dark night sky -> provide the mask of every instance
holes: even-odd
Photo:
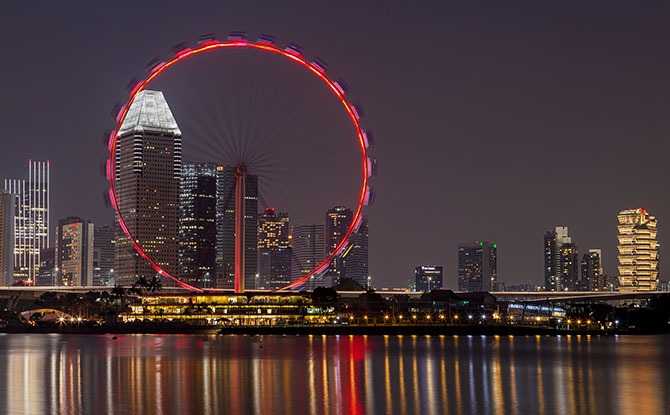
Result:
[[[363,125],[376,133],[374,155],[380,160],[376,203],[369,208],[371,272],[375,286],[404,286],[417,264],[443,264],[448,287],[457,283],[456,243],[484,238],[499,243],[499,279],[510,282],[542,282],[542,234],[553,226],[566,225],[581,250],[602,247],[606,274],[616,274],[616,213],[623,208],[643,206],[660,219],[661,278],[670,264],[664,248],[669,243],[670,200],[666,193],[670,89],[670,6],[667,2],[575,1],[547,2],[336,2],[294,1],[283,2],[121,1],[109,2],[35,1],[4,4],[0,18],[2,99],[0,110],[4,141],[0,155],[0,178],[23,176],[28,158],[52,160],[52,221],[67,215],[87,216],[98,222],[111,221],[112,212],[105,209],[100,195],[106,184],[98,175],[98,162],[105,156],[99,141],[103,131],[113,126],[108,115],[114,103],[124,97],[125,86],[133,76],[141,75],[146,62],[156,55],[166,55],[171,46],[209,32],[247,31],[252,39],[262,32],[276,35],[279,42],[298,42],[309,56],[321,56],[330,63],[331,72],[347,80],[353,96],[365,106]]]

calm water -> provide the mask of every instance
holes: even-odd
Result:
[[[0,336],[0,413],[19,414],[215,414],[224,413],[415,414],[511,413],[532,414],[670,414],[670,336],[602,337],[579,336],[545,337],[417,336],[264,336],[261,343],[258,337],[171,335],[167,336],[123,335],[112,341],[111,336],[10,334]]]

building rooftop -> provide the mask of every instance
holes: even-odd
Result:
[[[118,134],[123,135],[130,132],[154,132],[181,135],[181,132],[162,92],[151,90],[143,90],[137,94],[119,130]]]

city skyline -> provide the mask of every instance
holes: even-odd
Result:
[[[581,261],[577,245],[572,241],[572,237],[568,236],[568,228],[564,226],[556,226],[554,231],[550,231],[545,234],[545,269],[544,290],[554,291],[548,288],[548,276],[551,271],[547,271],[547,264],[553,261],[556,262],[554,266],[560,274],[563,274],[563,278],[566,282],[562,283],[560,291],[566,290],[573,291],[602,290],[607,289],[611,290],[614,288],[618,289],[619,284],[622,280],[619,272],[609,273],[605,273],[602,266],[602,249],[598,248],[590,248],[587,253],[583,254]],[[209,167],[211,171],[210,173],[216,175],[218,169],[218,174],[223,177],[224,168],[211,163],[199,163],[185,162],[181,172],[187,175],[192,174],[191,170],[197,169],[201,170],[206,167]],[[326,218],[324,230],[328,230],[328,221],[333,220],[337,222],[336,218],[344,212],[352,212],[344,206],[337,206],[326,211]],[[359,233],[352,233],[350,243],[350,248],[360,247],[360,237]],[[637,214],[643,211],[642,215],[648,215],[644,208],[622,210],[619,214],[619,222],[621,222],[621,215],[627,212],[633,214]],[[653,236],[655,244],[657,234],[656,227],[656,218],[652,216],[649,220],[642,220],[643,227],[647,223],[653,223]],[[65,217],[58,220],[59,224],[56,228],[56,235],[53,242],[57,244],[58,233],[61,226],[60,222],[80,218],[72,217]],[[190,279],[181,269],[174,275],[179,275],[180,278],[186,282],[193,283],[197,281]],[[364,230],[365,248],[365,256],[367,259],[367,219],[365,219],[361,229],[365,228]],[[15,204],[15,199],[21,195],[4,192],[5,199],[10,200]],[[247,279],[251,287],[258,287],[260,282],[256,281],[250,275]],[[14,183],[13,187],[17,187],[16,183],[20,183],[22,179],[14,180],[5,179],[5,183]],[[666,281],[660,277],[657,271],[653,280],[662,283]],[[182,187],[180,193],[183,197],[184,191],[184,174],[179,182]],[[329,250],[329,245],[324,238],[324,258]],[[40,276],[40,266],[38,263],[35,273],[36,282]],[[328,282],[325,278],[319,281],[318,286],[327,286]],[[14,283],[22,275],[20,271],[15,270]],[[453,286],[445,288],[456,288],[461,289],[461,282],[457,281]],[[35,162],[30,160],[31,166],[35,163],[42,163],[39,165],[50,166],[50,162],[46,163],[42,162]],[[368,285],[358,278],[352,278],[364,287]],[[498,282],[514,285],[514,282],[502,279]],[[214,286],[213,280],[201,286],[205,287]],[[528,281],[529,284],[534,284],[539,287],[542,286],[538,281]],[[4,200],[2,208],[6,210],[6,207],[8,202]],[[658,245],[656,245],[656,260],[658,263]],[[413,279],[408,279],[407,287],[412,284]],[[93,277],[90,276],[85,278],[93,283]],[[274,212],[274,208],[266,208],[266,215],[269,210]],[[257,229],[260,238],[261,227],[259,225]],[[259,254],[254,261],[263,259]],[[657,283],[648,282],[644,284],[651,284],[655,287]],[[3,227],[3,232],[8,232],[7,227]],[[556,240],[553,244],[549,243],[552,238]],[[324,277],[333,277],[328,272]],[[259,211],[256,215],[260,217],[263,213]],[[549,256],[549,252],[554,250],[557,251]],[[180,221],[183,221],[183,211],[180,217]],[[343,254],[345,255],[352,250],[348,249]],[[364,268],[367,269],[367,260],[366,258]],[[179,207],[183,208],[183,198]],[[113,269],[107,271],[108,274],[113,273]],[[274,284],[274,288],[279,288],[279,284]],[[48,205],[48,200],[44,200],[43,203]],[[294,225],[289,228],[293,233]],[[48,170],[45,177],[48,182]],[[92,273],[93,267],[93,262],[90,266]],[[100,280],[100,274],[95,278]],[[281,265],[289,269],[292,267]],[[305,284],[314,287],[314,284]],[[303,223],[297,227],[305,226]],[[462,289],[466,291],[472,291],[469,289]],[[555,256],[554,260],[548,259]],[[497,244],[494,244],[497,252]],[[621,265],[619,258],[619,270]],[[292,279],[297,277],[293,274]],[[179,256],[181,255],[181,244]],[[91,248],[91,255],[93,255],[93,251]],[[179,263],[181,268],[184,265]],[[174,128],[178,128],[175,123]],[[30,182],[26,178],[26,183]],[[45,188],[50,187],[45,184]],[[345,221],[345,225],[350,222]],[[308,225],[312,227],[318,225]],[[261,249],[259,244],[257,249]],[[619,225],[619,231],[622,225]],[[294,255],[292,252],[288,255]],[[202,284],[196,284],[198,287]],[[31,177],[32,173],[27,176]],[[462,243],[457,246],[461,247]],[[295,258],[291,261],[295,262]],[[334,281],[332,285],[336,285]],[[381,289],[381,285],[377,287]],[[288,216],[285,217],[288,221]],[[622,249],[619,246],[619,251]],[[109,281],[109,274],[107,281]],[[366,275],[369,277],[369,273]],[[93,285],[99,285],[97,283]],[[93,234],[92,230],[90,233]],[[325,236],[328,232],[326,231]],[[459,270],[460,273],[460,265]]]
[[[22,62],[9,62],[1,73],[21,88],[9,87],[3,113],[18,115],[6,118],[4,126],[16,142],[0,156],[0,177],[21,177],[26,159],[53,160],[52,187],[62,190],[52,201],[52,217],[81,216],[98,223],[111,223],[113,212],[103,209],[100,194],[105,191],[104,180],[92,177],[104,155],[97,138],[111,125],[107,115],[129,80],[156,54],[166,54],[172,44],[196,39],[201,33],[246,30],[251,34],[275,33],[282,42],[299,41],[310,55],[319,54],[332,64],[331,71],[345,78],[365,108],[364,123],[376,133],[375,155],[380,161],[376,203],[365,212],[374,231],[370,236],[370,270],[376,286],[405,286],[416,263],[438,263],[444,265],[446,286],[455,286],[456,255],[453,248],[459,241],[481,238],[500,242],[499,280],[514,283],[542,281],[541,233],[556,225],[568,226],[581,247],[601,247],[605,274],[616,274],[616,215],[621,209],[643,207],[659,218],[660,270],[667,269],[662,249],[670,240],[662,226],[670,211],[670,203],[661,190],[666,172],[662,156],[668,148],[664,103],[670,89],[664,75],[669,67],[662,40],[669,36],[663,21],[669,6],[658,4],[642,10],[614,2],[606,9],[596,5],[537,5],[526,12],[534,23],[521,19],[522,13],[497,6],[427,4],[414,8],[392,4],[388,14],[379,17],[369,5],[348,6],[325,13],[316,6],[296,1],[297,15],[280,5],[262,6],[274,13],[273,19],[257,16],[254,4],[226,8],[229,23],[197,13],[186,14],[180,27],[143,28],[136,16],[127,16],[112,7],[49,5],[50,13],[34,16],[27,6],[11,5],[1,32],[11,39],[8,52],[21,50]],[[73,28],[68,32],[50,29],[50,38],[65,47],[58,53],[30,48],[54,18]],[[397,60],[398,51],[385,41],[390,37],[411,47],[412,56],[432,61],[430,66],[417,65],[418,60]],[[541,191],[558,185],[560,181],[577,184],[570,189],[571,197],[547,199]],[[635,139],[649,150],[644,158],[631,158],[621,150]],[[37,78],[23,68],[38,68],[43,61],[58,62],[51,73]],[[161,10],[138,4],[138,15],[154,13],[166,17],[175,11],[171,4]],[[143,43],[116,26],[139,28]],[[403,110],[386,98],[391,90],[406,106]],[[431,195],[439,209],[414,203]],[[320,27],[301,22],[306,15],[319,16]],[[71,96],[69,104],[55,109],[53,103]],[[344,20],[349,26],[346,34],[336,30]],[[402,36],[390,35],[397,26],[405,28]],[[36,113],[41,114],[39,123],[27,121]],[[487,190],[473,196],[473,188]],[[396,236],[402,231],[401,248]]]

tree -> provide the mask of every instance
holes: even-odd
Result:
[[[332,287],[338,291],[365,291],[365,287],[360,284],[354,280],[350,278],[340,278],[340,279],[337,285]]]
[[[160,292],[162,289],[162,283],[160,279],[161,278],[156,275],[154,275],[151,280],[149,280],[146,287],[147,291],[153,293]]]
[[[131,289],[134,293],[138,295],[142,295],[144,292],[148,290],[148,285],[149,287],[150,282],[146,277],[142,275],[143,276],[139,276],[133,284]]]
[[[122,312],[125,308],[125,302],[128,292],[123,286],[119,285],[115,285],[113,289],[112,290],[112,295],[113,301],[117,301],[117,299],[120,303],[120,309]]]
[[[335,289],[331,287],[330,288],[320,287],[316,287],[313,291],[311,295],[312,300],[313,304],[318,305],[335,305],[339,300],[339,295]]]

